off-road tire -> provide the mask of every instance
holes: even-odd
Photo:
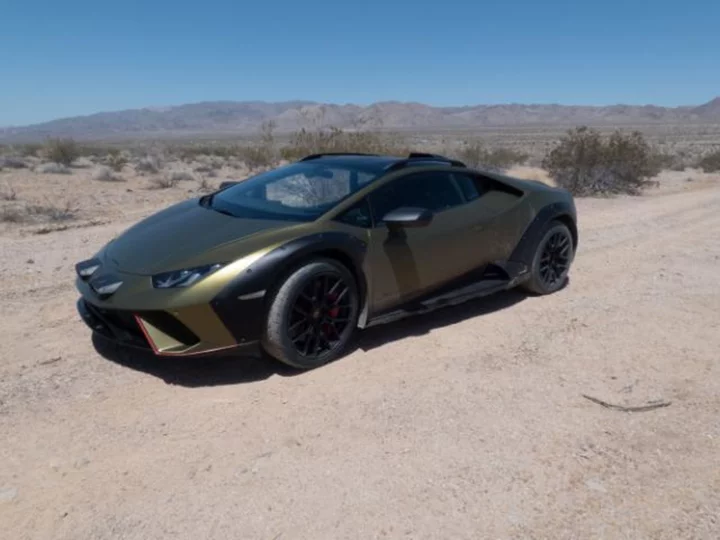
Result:
[[[574,259],[575,249],[573,238],[570,230],[564,223],[554,220],[546,225],[535,250],[530,269],[530,278],[522,284],[522,288],[535,295],[544,295],[551,294],[563,288],[567,284],[569,270]],[[544,260],[551,241],[557,241],[558,237],[567,243],[568,256],[567,265],[554,282],[548,282],[546,269],[542,267],[546,261]]]
[[[357,285],[351,272],[340,262],[326,258],[318,258],[306,262],[289,273],[274,290],[268,304],[264,333],[261,342],[262,347],[268,355],[294,368],[306,370],[319,367],[335,360],[345,353],[355,334],[359,313],[360,302]],[[305,356],[297,348],[290,335],[290,322],[297,302],[305,287],[321,276],[333,276],[341,280],[348,288],[349,309],[347,308],[347,324],[339,334],[339,338],[332,348],[316,356]]]

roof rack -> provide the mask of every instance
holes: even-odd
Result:
[[[411,152],[406,158],[393,163],[385,169],[388,171],[392,171],[423,162],[437,162],[456,167],[467,168],[466,164],[461,161],[436,154],[417,152]]]
[[[328,156],[378,156],[378,154],[365,153],[347,152],[326,152],[324,153],[318,153],[309,155],[302,158],[298,161],[308,161]]]

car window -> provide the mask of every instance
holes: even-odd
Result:
[[[370,195],[370,201],[376,222],[381,221],[384,216],[391,211],[401,207],[419,207],[428,209],[434,212],[439,212],[460,205],[464,203],[463,196],[451,174],[443,172],[422,172],[404,176],[379,188]]]
[[[350,225],[359,227],[368,228],[372,225],[372,218],[369,205],[367,200],[365,198],[356,203],[336,218],[337,221]]]
[[[465,173],[452,173],[453,176],[467,201],[471,201],[480,197],[489,191],[489,187],[487,181],[481,177]]]

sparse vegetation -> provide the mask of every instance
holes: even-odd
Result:
[[[0,200],[5,201],[13,201],[17,200],[17,193],[12,187],[8,185],[0,191]]]
[[[616,131],[604,138],[598,131],[587,127],[579,127],[569,131],[561,140],[546,156],[543,161],[543,166],[560,186],[570,190],[574,195],[583,196],[621,194],[637,194],[648,184],[648,180],[660,172],[660,167],[651,148],[641,133],[636,131],[629,134]]]
[[[720,150],[706,155],[698,161],[697,167],[703,170],[704,172],[709,173],[720,172]]]
[[[292,134],[289,144],[281,149],[280,153],[283,159],[293,161],[310,154],[325,152],[356,152],[386,154],[403,155],[411,150],[404,145],[403,139],[398,136],[390,134],[383,134],[367,131],[345,131],[339,128],[333,127],[327,129],[320,128],[313,130],[302,129]]]
[[[125,153],[120,151],[117,149],[111,149],[105,158],[105,162],[113,171],[118,172],[122,172],[122,171],[129,161],[129,157]]]
[[[116,175],[110,167],[102,166],[95,170],[92,175],[92,179],[96,181],[111,182],[120,182],[124,181],[124,178],[117,174]]]
[[[176,187],[178,183],[178,181],[176,177],[170,174],[168,175],[164,175],[152,177],[149,184],[149,189],[168,189]]]
[[[51,163],[46,163],[38,165],[35,169],[36,172],[43,174],[71,174],[72,171],[66,166],[58,163],[53,162]]]
[[[528,159],[528,155],[506,148],[488,148],[480,141],[466,141],[462,148],[457,153],[457,158],[466,163],[468,166],[473,167],[496,171],[503,171],[508,169],[513,166],[525,163]]]
[[[44,205],[36,204],[17,204],[10,206],[5,206],[0,209],[0,221],[7,223],[13,223],[54,222],[69,221],[75,219],[78,211],[69,203],[62,205],[58,205],[49,203]]]
[[[15,157],[7,157],[3,158],[0,158],[0,169],[4,168],[11,169],[20,169],[27,168],[27,164],[25,160]]]
[[[68,167],[78,158],[81,156],[81,150],[79,145],[71,138],[59,138],[55,139],[49,139],[45,146],[44,153],[46,158],[55,163]]]
[[[162,169],[164,164],[161,159],[157,156],[153,155],[149,155],[140,159],[135,166],[136,171],[142,173],[146,173],[155,174],[159,173]]]

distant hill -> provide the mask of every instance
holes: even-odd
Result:
[[[651,105],[567,106],[557,104],[533,105],[513,104],[452,107],[436,107],[423,104],[393,101],[380,102],[367,106],[330,104],[305,101],[294,101],[273,103],[258,101],[234,102],[230,101],[206,102],[161,108],[148,108],[101,113],[62,119],[26,126],[0,128],[0,142],[41,140],[47,137],[66,136],[81,140],[156,137],[224,135],[256,133],[263,121],[275,121],[277,132],[288,132],[304,126],[332,125],[343,128],[373,126],[399,130],[412,129],[465,129],[493,127],[545,125],[631,125],[656,124],[720,123],[720,97],[702,105],[670,108]]]

